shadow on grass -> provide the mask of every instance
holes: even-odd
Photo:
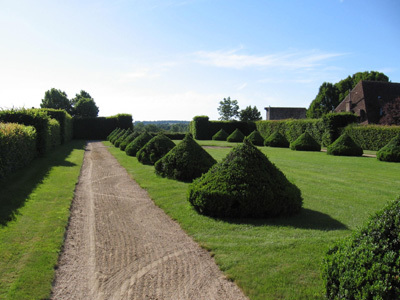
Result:
[[[228,218],[220,219],[226,222],[236,224],[250,224],[256,226],[278,226],[317,230],[326,231],[341,230],[345,230],[349,228],[346,225],[324,213],[323,213],[309,209],[302,208],[299,214],[293,216],[287,217],[274,218],[266,219],[252,219],[248,218],[238,219],[226,219]]]
[[[36,158],[31,164],[13,173],[9,178],[3,179],[0,182],[0,188],[1,192],[0,201],[0,227],[6,226],[11,221],[18,215],[18,209],[24,206],[26,200],[38,185],[42,183],[47,176],[51,168],[58,166],[69,167],[76,165],[66,160],[67,158],[74,149],[83,149],[87,143],[82,140],[75,140],[57,148],[57,149],[43,157]]]

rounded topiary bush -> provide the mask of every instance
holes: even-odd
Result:
[[[306,131],[295,140],[294,142],[290,143],[290,148],[291,150],[304,151],[320,151],[321,149],[321,145]]]
[[[270,217],[286,215],[291,215],[299,212],[302,206],[302,199],[300,190],[293,184],[289,182],[283,173],[272,163],[268,159],[261,151],[246,139],[244,143],[237,146],[220,162],[215,165],[205,174],[199,178],[193,181],[188,190],[188,200],[198,212],[202,214],[217,217]]]
[[[140,135],[140,133],[136,131],[134,131],[134,132],[130,134],[121,142],[119,146],[120,150],[125,151],[126,148],[128,144],[132,142],[134,139]]]
[[[121,129],[120,131],[113,136],[111,137],[110,142],[113,144],[115,144],[116,140],[118,140],[118,138],[120,138],[126,131],[125,129]]]
[[[122,128],[116,128],[107,136],[107,140],[110,141],[113,136],[118,133],[121,129]]]
[[[274,147],[288,148],[289,146],[289,142],[286,137],[277,131],[273,133],[269,136],[269,137],[265,139],[264,144],[265,146]]]
[[[243,133],[238,129],[234,129],[236,130],[234,131],[227,137],[227,141],[230,142],[243,142],[243,141],[245,137]]]
[[[397,199],[384,207],[384,208],[369,219],[365,226],[353,233],[350,238],[343,240],[338,243],[328,251],[324,259],[322,274],[326,289],[326,295],[328,299],[400,299],[400,199]]]
[[[400,162],[400,135],[398,135],[392,139],[387,145],[380,149],[377,153],[377,159],[381,161],[394,162]]]
[[[229,136],[227,132],[223,129],[222,129],[217,132],[217,133],[212,136],[212,140],[226,141],[227,137]]]
[[[132,156],[136,156],[137,152],[150,140],[152,139],[152,137],[149,133],[145,132],[144,132],[137,137],[130,143],[127,145],[125,151],[127,155]]]
[[[259,146],[263,146],[264,142],[264,138],[261,135],[257,130],[255,130],[249,135],[248,135],[247,139],[253,143],[253,145]]]
[[[132,130],[131,129],[127,129],[123,135],[122,135],[115,141],[114,146],[118,148],[119,148],[120,144],[123,142],[126,137],[132,133]]]
[[[187,134],[184,139],[163,157],[155,163],[155,170],[157,174],[166,177],[183,181],[189,182],[207,172],[211,166],[216,163],[215,159],[207,152],[194,140],[190,134]]]
[[[344,133],[334,142],[329,146],[327,148],[327,154],[331,155],[342,156],[362,156],[363,154],[363,149],[346,133]]]
[[[147,164],[152,165],[161,158],[168,153],[171,149],[175,147],[175,143],[169,138],[164,135],[165,134],[160,133],[154,137],[139,150],[136,155],[139,162],[143,164]]]

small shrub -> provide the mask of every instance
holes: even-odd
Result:
[[[140,133],[136,131],[135,131],[129,135],[121,142],[119,146],[120,150],[125,151],[126,148],[128,144],[132,142],[134,139],[140,135]]]
[[[131,143],[130,143],[127,145],[125,151],[127,155],[132,156],[136,156],[137,152],[149,141],[153,138],[152,137],[149,133],[145,132],[136,137]]]
[[[165,155],[173,148],[175,147],[175,143],[169,138],[164,135],[165,134],[160,133],[154,137],[139,150],[137,154],[138,161],[144,164],[154,165],[154,163],[160,159]]]
[[[300,211],[302,204],[302,199],[300,190],[293,184],[288,181],[283,173],[258,149],[251,143],[246,138],[244,142],[233,149],[221,162],[216,164],[205,174],[199,178],[193,181],[188,190],[188,200],[199,213],[215,217],[271,217],[285,215],[291,215]]]
[[[189,182],[207,172],[211,166],[216,163],[215,159],[207,152],[194,140],[190,134],[187,134],[183,140],[166,154],[166,155],[155,163],[155,170],[158,175],[178,180]]]
[[[381,161],[394,162],[400,162],[400,134],[395,137],[385,146],[377,152],[377,159]]]
[[[288,148],[289,146],[289,141],[286,139],[287,138],[277,131],[273,133],[269,136],[269,137],[265,139],[264,144],[265,146],[274,147]]]
[[[132,133],[132,131],[129,127],[129,129],[127,129],[123,135],[122,135],[115,141],[114,146],[118,148],[119,148],[120,145],[125,138]]]
[[[243,142],[243,141],[245,137],[243,133],[238,129],[237,129],[231,133],[227,138],[227,141],[230,142]]]
[[[224,129],[222,129],[217,132],[217,133],[212,136],[212,140],[225,141],[226,141],[226,140],[229,135]]]
[[[253,143],[253,145],[259,146],[263,146],[264,142],[264,140],[260,133],[256,130],[255,130],[247,137],[249,141]]]
[[[120,131],[111,138],[110,142],[114,145],[115,145],[116,141],[125,134],[126,130],[127,129],[121,129],[121,131]]]
[[[363,155],[363,151],[361,147],[356,143],[354,141],[348,134],[344,133],[334,142],[329,146],[327,148],[327,154],[331,155],[342,156],[361,156]]]
[[[384,208],[369,219],[365,226],[353,233],[351,237],[339,242],[327,252],[323,264],[322,275],[326,289],[327,299],[400,299],[400,199],[397,199],[384,207]]]
[[[123,129],[120,128],[116,128],[107,136],[107,140],[110,141],[112,137],[116,134],[121,130]]]
[[[290,143],[290,148],[291,150],[304,151],[320,151],[321,147],[310,134],[306,131],[295,140],[294,142]]]

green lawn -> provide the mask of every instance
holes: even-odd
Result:
[[[381,162],[374,158],[358,157],[340,157],[330,156],[323,152],[298,152],[287,149],[260,147],[260,149],[285,173],[287,177],[301,189],[304,200],[304,208],[299,215],[289,218],[263,219],[254,220],[248,219],[215,219],[198,215],[191,207],[186,198],[188,184],[155,176],[153,167],[141,165],[136,159],[111,146],[110,151],[142,187],[147,189],[152,199],[174,219],[200,244],[211,251],[220,267],[226,275],[237,283],[251,299],[323,299],[324,290],[320,274],[321,261],[327,249],[338,239],[349,235],[354,229],[363,224],[369,215],[379,209],[388,201],[394,200],[400,193],[400,164]],[[203,145],[221,148],[206,148],[215,159],[220,160],[231,150],[232,143],[208,141],[198,141]]]
[[[63,241],[65,229],[69,215],[69,209],[82,164],[84,151],[83,147],[85,143],[81,141],[74,141],[58,148],[44,157],[36,159],[27,167],[13,174],[11,178],[0,181],[1,194],[0,199],[0,299],[26,300],[31,299],[47,299],[50,295],[54,274],[54,270]]]

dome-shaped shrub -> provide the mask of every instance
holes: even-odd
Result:
[[[154,137],[139,150],[136,155],[139,162],[143,164],[147,164],[152,165],[161,158],[168,153],[171,149],[175,147],[175,143],[171,139],[164,135],[165,134],[160,133]]]
[[[122,129],[110,139],[110,142],[113,144],[115,144],[116,140],[118,140],[118,138],[120,138],[126,131],[126,129]]]
[[[217,133],[212,136],[212,140],[226,141],[227,137],[229,136],[227,132],[223,129],[222,129],[217,132]]]
[[[327,299],[400,299],[400,198],[386,205],[382,211],[380,211],[370,218],[366,225],[354,232],[351,237],[339,242],[327,252],[324,261],[322,275],[325,284]]]
[[[150,140],[152,139],[152,137],[149,133],[145,132],[136,137],[131,143],[130,142],[127,146],[125,150],[126,154],[130,156],[136,156],[137,152]]]
[[[248,135],[247,139],[252,142],[253,145],[259,146],[263,146],[264,140],[264,139],[261,135],[257,130],[255,130],[249,135]]]
[[[265,139],[264,144],[265,146],[274,147],[288,148],[289,146],[289,142],[286,137],[277,131],[273,133],[269,136],[269,137]]]
[[[319,143],[315,141],[315,139],[306,131],[295,140],[294,142],[290,143],[290,149],[300,151],[320,151],[321,147]]]
[[[244,143],[237,146],[220,162],[215,165],[205,174],[196,180],[189,186],[188,195],[188,199],[195,209],[202,214],[217,217],[271,217],[285,215],[291,215],[300,211],[302,204],[302,199],[300,190],[293,184],[289,182],[283,173],[272,163],[268,159],[261,151],[245,139]]]
[[[116,128],[107,136],[107,140],[110,141],[111,138],[121,130],[121,128]]]
[[[363,154],[363,149],[346,133],[344,133],[334,142],[329,146],[327,148],[327,154],[331,155],[342,156],[362,156]]]
[[[377,152],[377,159],[381,161],[394,162],[400,162],[400,134],[395,137],[386,145]]]
[[[125,151],[126,148],[128,144],[132,142],[134,139],[140,135],[140,133],[136,131],[134,131],[134,132],[130,134],[121,142],[119,146],[120,150]]]
[[[243,142],[243,141],[245,137],[243,133],[238,129],[237,129],[231,133],[227,138],[227,141],[230,142]]]
[[[118,148],[119,148],[120,145],[125,138],[132,133],[132,130],[131,129],[127,129],[123,135],[122,135],[115,141],[114,146]]]
[[[184,139],[163,157],[155,163],[155,172],[159,175],[170,178],[189,182],[207,172],[211,166],[216,163],[215,159],[207,152],[194,140],[190,134],[187,134]]]

